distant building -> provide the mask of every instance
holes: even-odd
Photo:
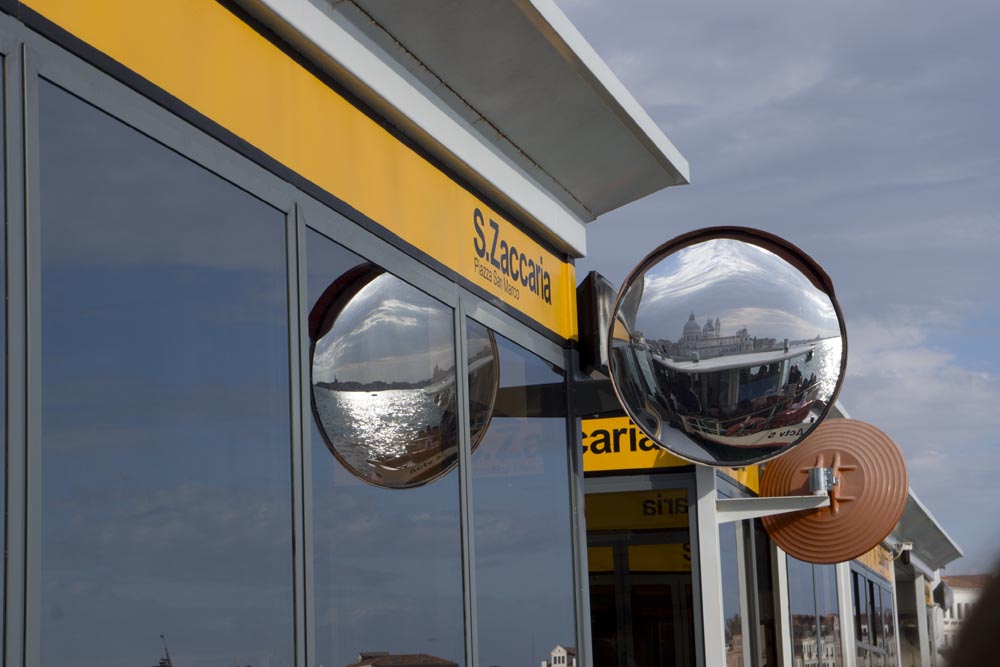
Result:
[[[541,667],[577,667],[576,649],[572,647],[565,647],[561,645],[557,645],[551,650],[549,661],[541,660]]]
[[[457,663],[452,661],[422,653],[414,654],[391,654],[387,652],[363,652],[358,655],[358,661],[345,667],[457,667]]]
[[[710,317],[703,326],[699,325],[692,312],[688,321],[684,326],[681,339],[677,345],[678,355],[684,357],[693,357],[696,353],[700,359],[706,359],[726,355],[753,351],[753,342],[745,326],[739,329],[734,336],[721,336],[721,321],[717,318],[713,321]]]
[[[943,623],[940,650],[946,657],[948,652],[955,644],[961,624],[968,615],[978,599],[982,591],[992,580],[992,575],[982,574],[978,575],[962,575],[942,576],[941,580],[953,590],[954,601],[950,608],[943,609]]]

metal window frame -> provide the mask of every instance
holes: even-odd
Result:
[[[7,553],[3,565],[3,618],[2,659],[5,665],[24,664],[25,574],[25,538],[27,519],[26,493],[25,489],[28,367],[26,264],[27,230],[24,212],[24,177],[23,50],[16,38],[17,23],[5,15],[0,15],[0,51],[3,57],[3,80],[4,182],[6,207],[4,225],[6,336],[4,353],[6,357],[5,397],[6,423],[4,464],[5,499],[4,544]]]
[[[314,665],[316,620],[312,586],[314,579],[309,388],[308,332],[303,325],[307,307],[306,235],[310,229],[383,266],[402,279],[453,308],[460,382],[458,389],[461,431],[459,459],[466,664],[477,665],[472,489],[467,473],[471,450],[465,399],[468,393],[465,365],[465,318],[473,318],[565,372],[567,388],[567,435],[575,616],[579,665],[589,666],[590,617],[583,509],[584,488],[580,428],[572,410],[575,352],[509,314],[281,178],[133,88],[6,15],[0,13],[0,55],[4,56],[7,214],[6,238],[7,306],[7,363],[6,545],[4,604],[4,665],[35,667],[41,663],[41,586],[39,570],[41,542],[41,349],[41,281],[38,86],[42,77],[285,214],[288,311],[290,448],[294,606],[294,664]],[[698,577],[694,578],[696,606],[699,600]]]
[[[891,618],[893,625],[893,641],[897,666],[901,662],[901,647],[898,617],[898,593],[895,581],[890,581],[856,561],[837,564],[846,571],[845,578],[848,590],[846,594],[847,600],[850,604],[850,632],[843,631],[844,638],[850,637],[852,649],[850,664],[845,658],[844,667],[855,667],[857,650],[862,649],[873,655],[883,655],[887,660],[890,653],[888,647],[863,641],[854,633],[854,609],[857,603],[851,575],[856,575],[864,585],[866,593],[871,585],[889,593],[892,605]],[[914,590],[918,592],[919,599],[923,601],[923,575],[917,574],[915,578]],[[872,623],[872,611],[869,600],[867,612],[870,626]],[[921,648],[925,645],[926,630],[921,640]],[[874,628],[870,628],[869,637],[873,636]],[[922,632],[918,621],[918,635]],[[842,617],[842,629],[844,625]]]

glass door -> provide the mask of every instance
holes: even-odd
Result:
[[[591,631],[595,667],[646,667],[695,665],[695,632],[692,563],[686,489],[663,489],[587,495],[588,553],[590,576]]]

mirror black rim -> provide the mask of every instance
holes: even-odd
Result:
[[[622,408],[639,430],[659,447],[688,462],[715,467],[739,467],[762,463],[778,457],[803,441],[828,415],[837,402],[847,371],[848,341],[844,317],[831,280],[828,275],[812,257],[786,239],[760,229],[737,226],[714,226],[691,231],[668,240],[646,255],[631,271],[623,282],[614,301],[607,333],[605,354],[608,361],[608,372],[614,393]],[[738,461],[720,460],[711,461],[696,459],[669,446],[644,428],[642,419],[637,416],[623,398],[613,367],[615,358],[613,353],[614,331],[622,302],[637,279],[644,275],[651,267],[665,258],[689,246],[716,239],[728,239],[746,242],[776,254],[796,268],[817,288],[829,297],[837,317],[842,347],[839,372],[833,392],[819,416],[795,442],[781,447],[775,451]],[[685,433],[678,431],[685,439],[690,437]]]

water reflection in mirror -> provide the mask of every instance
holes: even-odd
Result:
[[[310,313],[310,332],[312,340],[312,404],[315,419],[330,450],[344,466],[363,479],[377,485],[401,488],[423,484],[438,478],[458,463],[458,444],[455,355],[452,309],[372,264],[354,266],[330,285]],[[471,416],[474,444],[488,423],[497,389],[496,347],[488,331],[481,336],[470,336],[470,388],[473,410]]]
[[[740,465],[774,456],[801,439],[824,416],[838,389],[843,365],[842,328],[836,304],[816,276],[808,276],[778,252],[734,238],[712,238],[649,259],[629,278],[618,300],[611,333],[610,367],[616,390],[634,421],[657,442],[687,459],[709,464]]]

